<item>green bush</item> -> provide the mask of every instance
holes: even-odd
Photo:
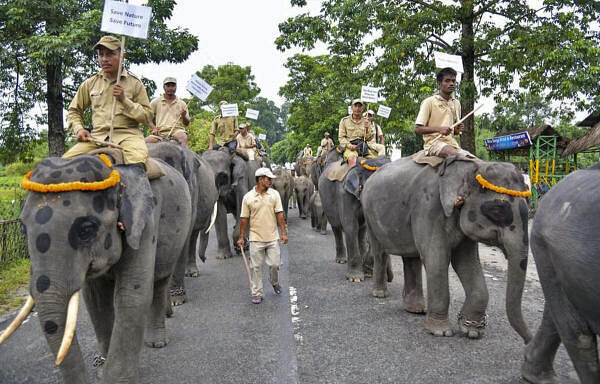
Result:
[[[39,160],[39,159],[29,162],[25,162],[19,161],[9,164],[3,167],[0,171],[0,176],[19,176],[21,177],[31,170]]]

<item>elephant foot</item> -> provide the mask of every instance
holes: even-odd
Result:
[[[186,268],[185,275],[187,277],[199,277],[199,271],[196,265],[191,265]]]
[[[426,314],[426,309],[424,299],[422,295],[414,294],[409,294],[404,296],[403,300],[404,306],[404,311],[415,314]]]
[[[187,300],[185,289],[178,287],[179,288],[174,288],[170,290],[170,297],[171,305],[174,306],[179,306],[185,303]]]
[[[166,309],[165,314],[167,318],[171,318],[174,317],[174,312],[172,307],[173,306],[169,304]]]
[[[146,341],[145,344],[147,347],[154,348],[163,348],[168,344],[168,340],[165,338],[161,340],[150,341]]]
[[[453,336],[453,332],[451,328],[447,317],[444,319],[436,319],[428,315],[426,318],[426,323],[425,327],[425,331],[437,337],[448,337]]]
[[[548,370],[544,370],[537,365],[532,362],[528,362],[526,357],[521,367],[521,375],[524,383],[541,384],[559,384],[560,382],[558,377],[555,372],[553,368],[551,368]]]
[[[364,273],[364,277],[367,278],[372,278],[373,276],[373,272],[371,271],[365,271]]]
[[[466,334],[468,338],[473,339],[478,339],[482,338],[484,334],[484,330],[487,324],[487,315],[484,314],[482,319],[478,320],[468,320],[465,315],[461,311],[458,315],[458,323],[460,331]]]
[[[385,288],[375,288],[372,290],[372,294],[374,297],[383,298],[388,297],[389,295],[389,293],[387,289]]]
[[[222,260],[225,259],[232,258],[233,255],[232,255],[231,251],[219,251],[216,256],[216,259]]]
[[[335,262],[340,264],[344,264],[347,263],[347,259],[345,258],[340,258],[336,257]]]
[[[362,282],[365,278],[364,272],[355,270],[349,270],[346,275],[346,279],[350,282],[355,282],[357,283]]]
[[[151,348],[163,348],[168,344],[167,333],[166,329],[164,323],[158,326],[154,326],[150,325],[146,330],[145,341],[145,345]]]

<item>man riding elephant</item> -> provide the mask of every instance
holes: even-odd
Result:
[[[218,149],[221,147],[227,147],[230,153],[236,152],[237,144],[236,137],[239,131],[237,117],[231,116],[223,117],[221,109],[221,115],[217,117],[213,120],[209,136],[209,149]],[[223,104],[224,106],[228,102],[223,100],[219,104],[219,108],[222,109]],[[219,137],[215,146],[215,136]]]
[[[370,151],[367,143],[373,139],[374,135],[371,124],[366,118],[362,116],[363,104],[362,99],[355,99],[352,103],[352,114],[343,118],[340,122],[338,136],[340,144],[344,150],[343,157],[351,167],[356,166],[356,158],[360,156],[370,158],[378,157]]]

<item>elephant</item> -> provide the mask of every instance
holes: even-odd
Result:
[[[227,214],[230,213],[234,215],[236,222],[232,235],[232,240],[235,244],[239,235],[239,219],[241,208],[241,204],[243,197],[256,183],[254,172],[261,166],[255,161],[247,161],[236,155],[231,155],[227,151],[217,150],[208,150],[203,153],[201,158],[205,160],[211,167],[214,173],[214,182],[218,192],[217,209],[217,214],[215,223],[218,247],[216,259],[224,259],[232,257],[231,244],[228,237],[227,218]],[[201,237],[199,257],[203,259],[207,243],[203,243],[205,237]]]
[[[149,346],[160,347],[167,345],[165,321],[169,280],[177,259],[181,255],[191,225],[191,199],[185,179],[174,168],[156,159],[164,175],[149,182],[143,167],[138,164],[112,166],[107,157],[84,155],[72,159],[48,158],[41,161],[30,174],[28,193],[21,216],[31,258],[31,275],[29,303],[9,328],[14,330],[35,303],[40,323],[52,353],[56,355],[64,383],[88,383],[82,354],[75,335],[78,301],[82,291],[95,332],[103,366],[99,371],[105,383],[132,382],[136,380],[139,358],[144,339]]]
[[[310,173],[310,177],[315,187],[315,190],[318,190],[318,181],[321,174],[323,170],[323,164],[326,160],[326,156],[320,156],[311,164]]]
[[[448,267],[451,262],[465,290],[466,298],[458,317],[459,328],[470,338],[481,338],[486,324],[486,310],[488,302],[488,292],[478,254],[478,241],[502,249],[508,261],[506,303],[507,317],[514,330],[528,343],[532,336],[522,316],[521,301],[526,275],[528,252],[528,206],[525,198],[529,193],[521,175],[513,164],[483,161],[472,157],[456,156],[447,158],[436,168],[415,163],[412,157],[400,159],[383,166],[368,179],[363,188],[361,202],[366,221],[371,254],[374,259],[374,279],[373,296],[387,297],[386,269],[389,265],[389,254],[401,255],[405,264],[405,285],[404,290],[405,310],[424,312],[421,279],[421,261],[425,266],[428,292],[425,330],[436,336],[452,336],[453,332],[448,319],[449,297]]]
[[[294,181],[294,190],[296,194],[299,213],[299,218],[306,219],[309,214],[309,209],[310,205],[309,200],[314,191],[314,187],[311,180],[306,176],[299,176]]]
[[[319,193],[316,190],[311,197],[310,201],[311,215],[311,224],[312,228],[324,235],[326,234],[327,222],[327,218],[324,212]]]
[[[218,193],[214,181],[214,174],[209,164],[188,148],[172,141],[148,145],[150,157],[160,158],[181,173],[187,181],[192,201],[192,229],[184,250],[184,257],[177,261],[170,288],[171,304],[175,306],[183,304],[186,300],[186,295],[184,283],[184,276],[187,270],[189,276],[197,277],[199,272],[196,263],[196,247],[199,236],[201,239],[200,244],[201,248],[202,262],[206,261],[204,255],[208,240],[208,233],[216,218],[217,203]]]
[[[276,177],[272,183],[272,187],[279,192],[282,203],[284,214],[286,221],[288,217],[288,210],[290,197],[291,197],[294,190],[294,180],[289,172],[284,168],[276,168],[273,172]]]
[[[314,158],[311,157],[310,159],[305,158],[303,152],[301,151],[298,156],[296,162],[295,164],[294,162],[294,168],[296,171],[296,176],[305,176],[310,177],[311,167],[314,162]]]
[[[368,244],[366,234],[366,225],[360,201],[360,187],[373,173],[374,169],[390,160],[382,157],[366,161],[365,165],[373,170],[367,170],[362,164],[358,164],[350,169],[342,181],[331,181],[324,174],[319,181],[320,186],[319,191],[322,201],[333,228],[333,222],[336,222],[337,230],[343,233],[348,264],[346,279],[352,282],[359,282],[372,275],[372,266],[373,262],[368,251]],[[344,261],[336,254],[336,261],[343,263]],[[345,247],[341,243],[339,247]],[[372,164],[372,167],[367,164]],[[352,193],[347,190],[352,190]],[[341,242],[341,235],[339,241]]]
[[[553,368],[553,361],[560,343],[564,344],[582,384],[600,383],[600,366],[598,358],[597,337],[600,332],[600,261],[598,257],[600,224],[598,218],[600,203],[598,192],[600,185],[600,163],[590,168],[571,173],[548,191],[540,201],[534,219],[530,236],[531,248],[545,299],[543,316],[540,327],[531,342],[526,345],[521,373],[523,378],[532,383],[559,383]]]

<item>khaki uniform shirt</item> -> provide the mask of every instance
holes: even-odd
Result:
[[[110,81],[102,70],[83,82],[79,87],[77,92],[68,109],[67,126],[75,133],[84,128],[84,111],[91,106],[93,128],[91,136],[96,139],[104,141],[110,130],[112,105],[115,99],[112,93],[115,81]],[[115,101],[114,130],[119,131],[116,135],[130,134],[141,135],[141,124],[146,124],[151,118],[151,112],[148,98],[145,87],[139,79],[123,70],[121,75],[120,84],[125,90],[125,102]]]
[[[461,108],[459,101],[453,97],[448,101],[438,94],[425,99],[422,103],[415,124],[417,125],[430,126],[446,126],[450,127],[460,120]],[[423,137],[425,150],[429,149],[433,140],[445,143],[455,148],[461,148],[454,138],[454,129],[450,135],[441,135],[440,133],[424,134]]]
[[[252,148],[256,147],[255,137],[252,133],[248,132],[244,138],[241,133],[236,136],[238,147],[239,148]]]
[[[353,120],[351,115],[345,117],[341,119],[339,126],[338,138],[340,145],[344,148],[353,140],[359,138],[364,138],[366,142],[371,141],[374,135],[372,125],[365,117],[361,117],[360,121],[356,122]],[[364,125],[365,121],[369,124],[369,128],[366,129],[366,137],[365,134],[365,129]]]
[[[310,148],[305,147],[303,153],[304,156],[307,157],[312,157],[312,149]]]
[[[333,140],[330,138],[323,138],[321,141],[320,146],[322,147],[322,151],[326,153],[327,152],[333,148],[334,146]]]
[[[231,116],[225,117],[219,116],[213,120],[210,132],[211,135],[215,135],[217,138],[217,144],[222,146],[231,141],[235,139],[234,134],[237,131],[239,131],[237,117]]]
[[[155,98],[150,104],[151,109],[154,115],[156,126],[161,132],[167,134],[173,129],[173,133],[176,129],[185,130],[185,126],[181,114],[184,110],[188,121],[190,118],[188,108],[184,101],[178,98],[176,98],[171,102],[169,102],[164,95],[159,98]]]
[[[279,237],[277,226],[276,213],[283,211],[281,199],[279,193],[270,187],[263,195],[256,192],[256,187],[253,187],[243,198],[240,217],[245,218],[249,218],[249,241],[270,242],[277,240]]]

